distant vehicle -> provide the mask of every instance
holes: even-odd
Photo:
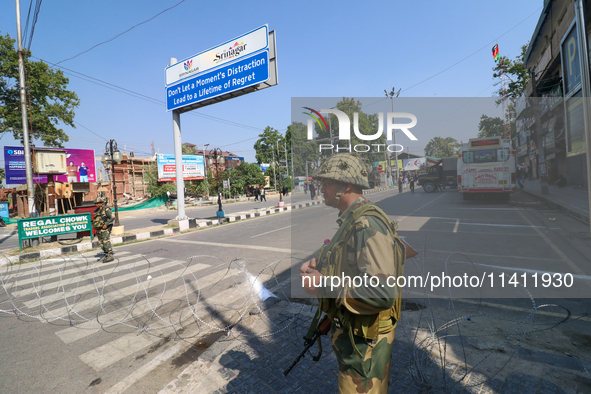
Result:
[[[516,183],[516,166],[515,153],[511,146],[510,140],[499,137],[470,139],[468,143],[462,144],[457,166],[458,187],[463,196],[464,200],[468,200],[470,196],[480,193],[493,193],[501,195],[504,199],[509,200],[510,192],[514,191]]]
[[[457,187],[457,164],[458,160],[457,157],[449,157],[442,159],[434,165],[427,168],[427,172],[418,175],[417,183],[421,186],[425,192],[430,193],[435,191],[440,187],[449,186],[453,188]]]

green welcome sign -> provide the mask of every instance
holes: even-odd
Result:
[[[92,239],[92,226],[90,213],[83,213],[85,214],[64,215],[39,218],[22,219],[18,221],[19,244],[22,251],[22,241],[28,239],[51,236],[55,236],[68,233],[90,231]]]

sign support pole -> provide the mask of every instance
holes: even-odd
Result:
[[[180,117],[180,113],[177,109],[172,112],[173,122],[174,148],[175,157],[176,177],[177,201],[177,216],[174,220],[184,220],[188,219],[185,213],[185,206],[184,185],[183,174],[182,151],[181,136]]]
[[[175,162],[176,178],[177,200],[177,216],[174,220],[184,220],[188,219],[185,213],[184,181],[183,176],[182,150],[181,135],[180,114],[179,110],[172,110],[173,126],[173,134],[174,144]],[[177,63],[177,58],[170,58],[170,65]]]

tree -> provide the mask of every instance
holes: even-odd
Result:
[[[271,163],[274,155],[277,161],[277,141],[282,146],[286,143],[286,139],[275,129],[269,126],[267,126],[263,132],[258,136],[260,137],[253,146],[256,152],[255,158],[256,158],[258,164],[267,163]]]
[[[230,181],[231,195],[240,195],[245,194],[245,191],[248,186],[264,186],[265,180],[259,168],[256,164],[250,164],[242,161],[239,165],[231,169],[229,173]]]
[[[45,63],[41,61],[29,61],[30,51],[24,50],[29,124],[31,135],[31,139],[36,138],[41,140],[45,146],[63,147],[63,143],[69,140],[68,135],[58,126],[60,122],[74,128],[74,108],[79,107],[79,99],[75,93],[66,89],[69,82],[61,70],[53,70]],[[8,35],[0,36],[0,134],[11,132],[16,140],[23,140],[22,122],[19,79],[18,54],[15,48],[15,40]]]
[[[457,140],[451,137],[444,138],[440,137],[435,137],[429,141],[425,148],[425,155],[439,158],[443,158],[448,157],[457,156],[459,151],[460,145]]]
[[[505,86],[500,88],[497,92],[500,97],[506,97],[514,99],[520,96],[524,90],[530,78],[530,77],[527,71],[524,67],[524,60],[528,45],[528,44],[522,46],[520,54],[513,61],[504,56],[501,56],[493,68],[493,78],[500,78],[503,76],[509,80]],[[501,101],[500,99],[497,103],[498,105]]]
[[[290,146],[293,152],[293,171],[298,176],[305,176],[306,172],[306,161],[316,162],[320,156],[318,143],[313,140],[307,140],[307,127],[303,123],[297,122],[292,122],[286,133],[286,137],[289,135],[291,142]],[[309,175],[313,169],[309,166]]]
[[[352,98],[343,97],[337,104],[336,108],[349,116],[351,130],[350,133],[351,139],[347,142],[338,140],[339,130],[339,123],[335,114],[329,114],[327,120],[332,133],[328,130],[322,129],[316,124],[315,129],[317,136],[317,140],[325,140],[320,143],[329,143],[331,135],[332,134],[333,145],[341,147],[355,146],[361,144],[384,144],[377,153],[374,147],[369,153],[359,153],[369,164],[378,161],[383,161],[385,158],[385,153],[386,137],[385,133],[377,139],[372,141],[364,141],[357,137],[353,131],[354,119],[354,113],[358,113],[358,125],[360,134],[371,135],[375,134],[379,127],[379,118],[378,114],[366,114],[361,110],[362,106],[361,102]],[[322,154],[323,156],[331,154],[335,152],[323,149]]]
[[[197,150],[196,147],[188,145],[185,143],[186,144],[182,144],[182,154],[185,155],[195,155],[197,154]]]
[[[174,183],[160,182],[158,180],[158,172],[157,165],[144,165],[145,174],[144,176],[145,180],[148,185],[146,190],[148,194],[152,197],[156,197],[166,193],[167,192],[176,193],[176,186]]]
[[[478,130],[479,128],[478,138],[485,138],[499,136],[503,136],[505,131],[504,126],[503,120],[498,117],[490,117],[483,114],[479,123]]]

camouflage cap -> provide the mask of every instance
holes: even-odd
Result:
[[[367,166],[365,165],[360,157],[353,153],[344,153],[340,154],[335,154],[322,163],[320,167],[312,176],[313,179],[321,181],[325,179],[333,180],[347,184],[357,185],[363,189],[369,189],[368,173]]]
[[[101,203],[105,203],[105,199],[102,197],[98,197],[94,200],[94,204]]]

